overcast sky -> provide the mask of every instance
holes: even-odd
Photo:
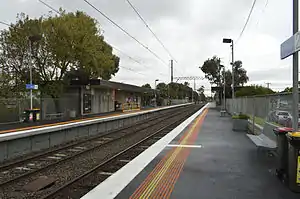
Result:
[[[221,57],[224,65],[229,69],[230,51],[230,46],[222,43],[222,38],[226,37],[237,40],[251,8],[252,0],[131,0],[132,4],[136,7],[152,29],[162,41],[178,62],[174,62],[175,76],[205,76],[199,68],[205,60],[215,55]],[[265,85],[267,82],[272,83],[271,88],[279,90],[291,85],[292,77],[292,59],[280,60],[280,44],[292,35],[292,1],[274,0],[258,0],[246,30],[236,45],[235,52],[235,59],[242,61],[250,79],[250,83]],[[170,71],[169,67],[156,58],[150,53],[110,23],[92,8],[82,0],[43,0],[56,9],[60,7],[68,11],[82,10],[98,20],[104,31],[105,40],[122,51],[139,61],[142,65],[133,61],[119,52],[114,52],[121,57],[120,70],[113,80],[139,85],[150,83],[153,87],[155,79],[166,82],[170,81]],[[167,53],[155,39],[125,0],[89,0],[93,4],[163,59],[168,64],[170,59]],[[0,9],[0,20],[9,23],[15,22],[17,13],[23,12],[32,17],[37,17],[48,14],[49,9],[37,0],[3,0]],[[211,88],[207,80],[197,82],[197,87],[203,84],[207,90]],[[8,28],[0,24],[0,29]]]

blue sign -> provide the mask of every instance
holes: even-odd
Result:
[[[26,84],[26,89],[31,90],[37,90],[38,89],[38,85],[30,84]]]
[[[298,32],[283,43],[281,45],[281,59],[284,59],[288,57],[296,52],[300,50],[300,32]]]

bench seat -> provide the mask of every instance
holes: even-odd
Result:
[[[270,149],[276,149],[277,147],[277,146],[276,142],[272,140],[265,135],[264,134],[256,135],[247,134],[247,135],[254,144],[258,147],[260,147]]]

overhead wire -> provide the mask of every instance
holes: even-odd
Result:
[[[85,2],[91,7],[94,9],[110,22],[122,31],[122,32],[135,41],[144,48],[148,51],[163,63],[167,66],[169,65],[160,57],[147,46],[141,42],[133,36],[118,24],[109,17],[103,12],[101,11],[91,3],[87,0],[82,0]]]
[[[110,44],[109,44],[113,49],[121,53],[130,59],[146,68],[147,70],[148,68],[148,67],[144,65],[139,61],[131,56],[130,56],[126,53],[122,51],[118,48]],[[38,0],[46,6],[60,15],[62,14],[60,12],[56,12],[57,10],[48,4],[42,1],[42,0]],[[134,69],[122,66],[119,67],[126,69],[124,70],[126,70],[134,72],[138,74],[142,74],[143,73],[138,73],[140,72],[134,70]],[[165,74],[159,73],[160,75],[165,76]]]
[[[265,6],[264,7],[261,13],[262,16],[264,14],[269,3],[269,0],[266,0]],[[257,22],[256,27],[259,25],[260,19],[260,17]]]
[[[9,26],[11,25],[2,21],[0,21],[0,24],[7,25],[5,26]]]
[[[126,0],[127,2],[134,11],[138,16],[147,28],[152,34],[154,37],[160,44],[168,54],[172,60],[173,59],[176,63],[177,61],[167,48],[154,32],[150,27],[146,21],[142,16],[135,6],[132,4],[130,0]]]
[[[248,24],[252,14],[254,8],[257,1],[258,0],[254,0],[252,4],[251,8],[246,21],[240,34],[237,40],[236,39],[237,42],[235,43],[239,43],[238,42],[241,38],[242,37],[245,30]]]
[[[119,67],[124,69],[135,73],[143,76],[147,76],[147,75],[134,70],[135,69],[129,68],[131,67],[120,66]]]
[[[54,11],[55,12],[60,15],[61,13],[57,10],[45,2],[41,0],[38,1],[43,4],[47,7]]]

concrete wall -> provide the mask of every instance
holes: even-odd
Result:
[[[159,110],[148,111],[139,113],[134,113],[126,115],[104,119],[94,120],[68,124],[51,127],[47,127],[39,129],[28,130],[25,132],[19,132],[0,136],[0,163],[10,159],[16,158],[23,155],[49,148],[82,138],[87,137],[94,135],[100,135],[106,132],[127,126],[131,126],[138,121],[145,120],[151,117],[153,117],[178,106],[170,107],[163,108]]]

